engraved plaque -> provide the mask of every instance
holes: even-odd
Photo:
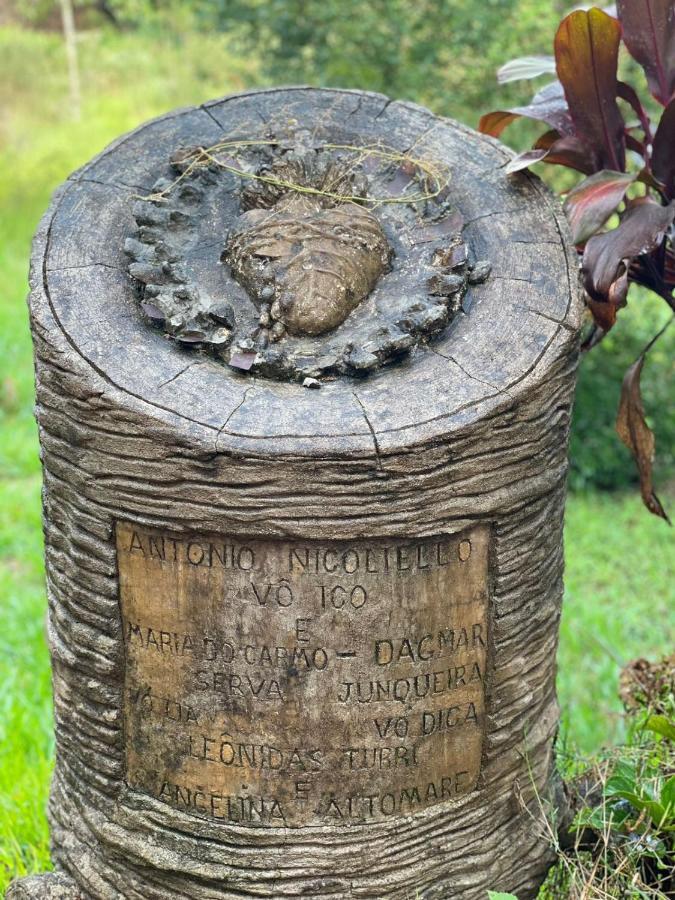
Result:
[[[117,526],[117,547],[126,659],[124,698],[128,786],[191,813],[251,827],[362,823],[413,813],[473,791],[480,773],[485,711],[484,689],[488,641],[488,526],[479,526],[461,534],[418,540],[327,542],[249,541],[214,535],[178,536],[121,522]]]

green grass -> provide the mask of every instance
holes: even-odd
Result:
[[[48,866],[47,831],[44,813],[53,751],[48,660],[44,635],[45,604],[39,511],[40,481],[37,435],[32,416],[33,392],[31,353],[25,298],[27,287],[26,270],[30,237],[55,185],[118,134],[149,117],[181,104],[197,102],[256,82],[255,65],[234,58],[223,38],[185,35],[181,40],[158,33],[151,39],[132,34],[87,33],[82,40],[83,121],[72,121],[62,98],[67,97],[63,51],[58,37],[0,28],[0,359],[0,699],[0,892],[12,876]],[[559,684],[566,744],[588,752],[622,737],[622,722],[615,690],[619,664],[637,656],[656,656],[672,647],[674,625],[672,607],[672,531],[642,510],[638,496],[572,496],[567,514],[567,587],[561,639]]]
[[[571,749],[590,754],[604,744],[619,742],[624,736],[624,723],[617,694],[619,667],[638,657],[655,658],[673,650],[675,643],[675,562],[673,531],[664,523],[644,510],[638,492],[627,494],[576,494],[568,499],[565,535],[566,562],[565,589],[559,657],[558,689],[563,713],[563,742]],[[672,508],[674,501],[671,492],[667,504]]]
[[[48,861],[44,808],[51,768],[52,750],[50,680],[44,633],[45,605],[39,512],[40,494],[40,476],[17,476],[0,479],[0,685],[0,843],[0,893],[7,874],[20,874],[45,865]]]

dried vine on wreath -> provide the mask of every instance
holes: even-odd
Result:
[[[136,225],[123,242],[141,309],[148,324],[162,330],[169,339],[209,355],[219,363],[255,376],[295,381],[313,389],[344,375],[364,377],[371,371],[399,360],[446,327],[460,309],[468,286],[489,278],[489,261],[472,259],[462,236],[463,218],[452,203],[447,166],[429,158],[415,159],[414,146],[404,153],[386,147],[325,143],[301,129],[294,134],[243,140],[234,137],[209,147],[180,147],[172,154],[148,196],[137,197],[132,212]]]
[[[587,350],[596,345],[615,324],[618,311],[626,305],[630,284],[641,285],[658,295],[675,312],[675,241],[675,4],[670,0],[618,0],[615,8],[574,11],[561,22],[554,40],[554,55],[515,59],[498,70],[501,83],[552,74],[558,77],[537,92],[529,105],[491,112],[481,118],[480,130],[497,138],[513,120],[523,116],[549,126],[531,149],[517,155],[507,166],[508,173],[517,173],[540,161],[582,172],[584,177],[565,197],[565,208],[580,257],[582,277],[593,325],[583,347]],[[646,421],[640,391],[640,377],[647,354],[672,322],[672,316],[662,330],[651,340],[624,376],[616,430],[635,458],[644,503],[652,513],[670,521],[651,484],[655,439]],[[617,77],[621,42],[644,71],[653,101],[643,102],[634,88]],[[659,109],[658,122],[653,121],[646,107]]]

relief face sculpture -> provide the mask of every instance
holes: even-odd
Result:
[[[429,163],[375,148],[319,144],[300,134],[292,140],[226,141],[214,148],[179,149],[171,159],[171,174],[156,181],[153,194],[138,201],[133,209],[137,230],[124,244],[145,317],[179,343],[204,352],[240,370],[278,379],[300,381],[363,375],[400,358],[444,329],[461,307],[468,282],[487,278],[487,264],[472,260],[462,237],[462,221],[450,203],[447,182]]]

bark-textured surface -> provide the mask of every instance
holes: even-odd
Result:
[[[254,898],[484,898],[488,887],[532,898],[551,856],[540,826],[541,803],[554,796],[553,743],[558,717],[554,679],[562,583],[562,533],[567,443],[581,316],[574,255],[557,205],[533,176],[503,174],[508,154],[497,143],[413,105],[359,92],[289,88],[243,94],[168,115],[123,138],[68,180],[58,193],[36,239],[32,273],[31,318],[35,345],[38,418],[44,465],[44,520],[56,721],[57,761],[50,803],[54,863],[88,898],[140,900]],[[265,540],[419,538],[456,532],[485,523],[491,527],[490,624],[482,771],[476,791],[418,813],[351,827],[251,828],[197,817],[126,786],[122,695],[125,663],[114,530],[118,519],[180,534],[213,533]],[[452,199],[468,221],[465,236],[476,257],[492,261],[492,278],[469,289],[466,305],[447,332],[409,359],[362,380],[344,379],[316,390],[228,373],[217,363],[181,350],[142,322],[123,255],[134,195],[152,187],[158,167],[178,145],[211,145],[228,133],[260,135],[278,119],[310,123],[344,142],[383,138],[398,150],[440,155],[453,168]],[[45,880],[44,892],[24,881],[26,896],[56,896]]]

